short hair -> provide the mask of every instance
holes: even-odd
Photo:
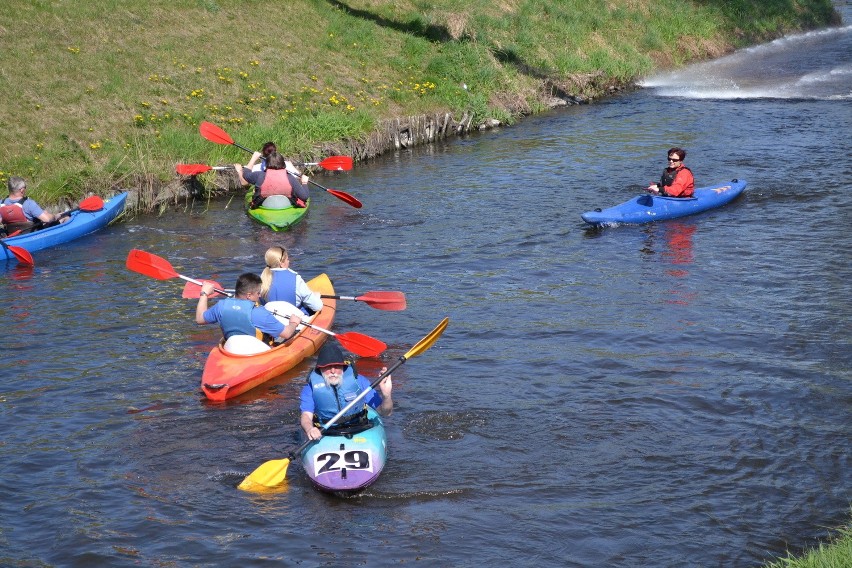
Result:
[[[26,188],[26,181],[22,177],[16,176],[11,176],[8,181],[8,190],[10,194],[18,192]]]
[[[683,149],[678,147],[674,147],[674,148],[669,149],[667,155],[668,156],[672,154],[676,154],[678,157],[680,161],[686,160],[685,159],[686,155],[686,151]]]
[[[261,278],[256,274],[248,272],[240,275],[237,280],[235,287],[235,295],[240,297],[259,290],[261,286]]]
[[[267,169],[286,169],[286,161],[284,157],[280,154],[276,152],[272,152],[267,158],[267,163],[266,165]]]
[[[264,144],[261,151],[262,156],[266,157],[273,153],[273,152],[277,152],[277,147],[275,143],[270,141]]]

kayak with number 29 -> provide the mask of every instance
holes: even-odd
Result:
[[[683,217],[723,206],[732,201],[742,193],[748,183],[744,180],[733,179],[732,181],[712,186],[695,189],[693,198],[680,198],[663,196],[641,195],[621,204],[605,209],[597,209],[583,213],[581,216],[585,222],[594,225],[639,224]]]

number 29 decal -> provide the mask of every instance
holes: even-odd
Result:
[[[317,475],[339,471],[343,469],[362,470],[372,472],[373,466],[372,453],[368,450],[344,450],[342,451],[332,451],[319,454],[314,458],[314,470]]]

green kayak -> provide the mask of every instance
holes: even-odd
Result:
[[[292,206],[287,198],[280,196],[273,196],[267,199],[260,207],[252,209],[250,206],[253,192],[248,192],[245,197],[245,203],[247,211],[252,218],[276,231],[288,230],[294,225],[301,221],[307,212],[310,205],[310,199],[304,208]]]

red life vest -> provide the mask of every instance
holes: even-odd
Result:
[[[0,205],[0,218],[4,224],[17,224],[28,223],[30,222],[25,215],[23,208],[23,202],[26,197],[15,203]]]
[[[284,169],[267,169],[265,173],[265,178],[261,185],[260,190],[261,196],[264,198],[274,195],[283,195],[289,198],[292,196],[292,186],[288,177],[288,172]]]

